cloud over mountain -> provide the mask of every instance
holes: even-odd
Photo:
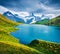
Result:
[[[0,0],[0,5],[1,5],[13,11],[18,12],[22,11],[24,12],[28,12],[31,13],[29,12],[37,13],[48,14],[52,14],[59,15],[60,13],[60,1],[58,0]]]

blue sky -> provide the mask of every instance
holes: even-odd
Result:
[[[23,11],[27,12],[31,13],[30,12],[36,13],[49,14],[58,14],[56,15],[60,14],[60,0],[0,0],[0,5],[5,7],[13,11],[20,12],[21,11],[25,12]]]

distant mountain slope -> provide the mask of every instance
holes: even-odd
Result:
[[[19,43],[19,40],[10,35],[10,32],[12,32],[16,30],[17,28],[12,27],[15,26],[19,24],[20,23],[17,23],[7,19],[7,18],[0,14],[0,54],[44,54],[42,53],[37,50],[24,45]]]
[[[27,19],[26,24],[30,24],[33,20],[33,18],[29,19]]]
[[[35,24],[40,24],[51,25],[56,26],[60,26],[60,16],[57,17],[50,20],[44,20],[36,22]]]
[[[34,24],[45,24],[50,20],[45,19],[43,20],[38,21]]]
[[[20,22],[24,23],[25,21],[21,18],[20,18],[17,16],[12,14],[11,12],[7,11],[8,12],[4,12],[3,15],[9,19],[15,21],[16,22]]]

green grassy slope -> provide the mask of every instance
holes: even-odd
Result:
[[[31,42],[29,46],[38,50],[41,52],[43,52],[45,54],[60,54],[60,44],[48,42],[39,40],[35,40]]]
[[[17,23],[10,20],[9,20],[5,17],[0,14],[0,25],[5,26],[13,26],[17,25]]]
[[[18,24],[18,23],[8,20],[8,19],[0,14],[0,41],[10,41],[17,42],[19,41],[15,38],[11,36],[10,37],[10,32],[15,31],[17,29],[12,27],[13,26],[19,25]]]
[[[40,52],[39,51],[29,47],[18,43],[8,42],[0,42],[0,53],[3,54],[44,54]]]
[[[34,24],[45,24],[49,21],[47,19],[43,19],[45,20],[38,21]]]
[[[56,26],[60,26],[60,16],[57,17],[50,20],[44,20],[36,22],[35,24],[39,24],[50,25]]]
[[[0,14],[0,54],[44,54],[35,49],[29,47],[22,44],[19,44],[19,40],[10,35],[10,32],[17,30],[17,28],[13,28],[13,26],[15,26],[19,24],[20,23],[17,23],[7,19],[7,18]]]

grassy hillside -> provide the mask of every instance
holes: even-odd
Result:
[[[10,37],[10,32],[15,31],[17,29],[12,27],[18,25],[18,23],[8,20],[7,18],[0,14],[0,40],[3,41],[12,41],[17,42],[19,41],[15,38],[11,36]]]
[[[20,23],[17,23],[7,19],[7,18],[0,14],[0,54],[44,54],[35,49],[29,47],[22,44],[19,44],[19,40],[10,35],[10,32],[17,30],[17,28],[13,28],[13,26],[15,26],[19,24]]]
[[[29,46],[38,50],[41,52],[43,52],[45,54],[60,54],[60,44],[53,43],[44,41],[39,40],[35,40],[31,42]]]
[[[45,24],[49,21],[47,19],[43,19],[45,20],[38,21],[34,24]]]
[[[60,26],[60,16],[57,17],[50,20],[44,20],[36,22],[35,24],[39,24],[50,25],[56,26]]]
[[[0,42],[0,53],[3,54],[44,54],[40,52],[39,51],[29,47],[18,43],[8,42]]]

